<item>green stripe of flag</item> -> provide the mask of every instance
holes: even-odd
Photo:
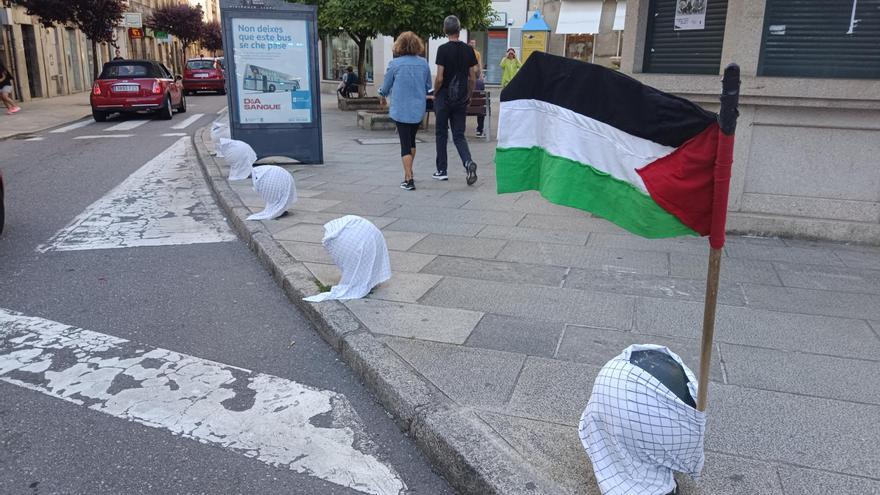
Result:
[[[589,211],[608,220],[633,233],[648,238],[662,238],[698,234],[654,202],[650,197],[629,183],[615,178],[588,165],[569,159],[549,154],[542,147],[527,148],[500,148],[496,149],[497,193],[506,193],[536,190],[550,202]]]

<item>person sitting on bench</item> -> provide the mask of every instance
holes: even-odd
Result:
[[[357,74],[353,72],[353,67],[349,65],[342,77],[342,81],[339,86],[337,92],[344,98],[350,98],[352,93],[358,93],[359,87],[359,78]]]

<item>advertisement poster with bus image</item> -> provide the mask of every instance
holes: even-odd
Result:
[[[260,19],[234,18],[232,22],[233,37],[235,41],[234,56],[238,93],[238,111],[241,124],[302,123],[312,123],[312,99],[310,89],[309,71],[310,65],[306,20]]]

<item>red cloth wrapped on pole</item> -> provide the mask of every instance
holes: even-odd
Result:
[[[710,245],[712,249],[721,249],[725,242],[726,220],[735,136],[736,119],[738,115],[738,101],[740,81],[739,74],[739,67],[735,64],[731,64],[725,69],[721,99],[721,110],[719,114],[719,123],[717,149],[715,157],[712,217],[710,236]]]

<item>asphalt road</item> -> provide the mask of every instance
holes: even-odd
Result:
[[[186,243],[109,249],[37,250],[91,205],[115,189],[134,172],[213,119],[226,102],[222,96],[190,96],[188,113],[167,121],[137,116],[90,124],[60,132],[44,132],[32,137],[37,139],[0,141],[0,155],[7,186],[7,226],[0,240],[0,310],[48,320],[135,342],[146,349],[166,349],[229,368],[238,367],[344,396],[355,413],[355,422],[364,427],[354,447],[395,471],[410,493],[441,494],[453,492],[380,406],[284,296],[244,244],[235,239],[224,242]],[[359,484],[331,482],[333,475],[275,465],[264,458],[214,440],[172,433],[174,429],[108,413],[100,402],[60,400],[50,381],[30,381],[19,377],[0,380],[0,494],[227,494],[352,494],[369,492]],[[10,350],[9,335],[0,324],[0,361]],[[348,462],[341,454],[332,468],[345,474]],[[197,114],[204,114],[182,129],[171,129]],[[250,424],[234,425],[246,433]],[[308,421],[323,427],[317,416]]]

